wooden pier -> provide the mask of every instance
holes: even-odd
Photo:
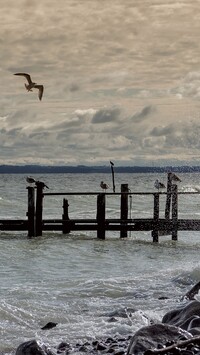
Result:
[[[0,220],[0,231],[27,231],[27,235],[30,237],[42,236],[43,231],[59,231],[64,234],[68,234],[74,231],[95,231],[98,238],[103,240],[106,236],[106,231],[118,231],[121,238],[127,238],[129,231],[150,231],[153,242],[158,242],[161,236],[167,234],[171,235],[172,240],[177,240],[178,235],[178,231],[200,231],[200,219],[178,219],[178,199],[180,195],[199,195],[199,192],[178,192],[177,184],[170,183],[166,192],[131,192],[126,184],[121,184],[121,192],[116,193],[94,192],[46,192],[44,183],[38,181],[34,187],[31,186],[27,187],[28,195],[28,207],[26,219],[22,220],[5,220],[7,219]],[[72,196],[85,196],[96,196],[96,215],[94,219],[88,218],[81,219],[79,218],[70,218],[69,213],[69,205],[67,197]],[[153,197],[152,212],[152,218],[130,218],[128,198],[137,196],[146,197],[150,195]],[[63,212],[60,219],[43,219],[43,201],[50,196],[63,196]],[[120,218],[106,218],[106,200],[111,195],[119,198],[120,208]],[[160,197],[166,197],[165,212],[164,218],[160,218]]]

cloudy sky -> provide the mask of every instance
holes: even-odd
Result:
[[[200,0],[39,0],[0,0],[1,14],[0,37],[0,91],[0,164],[27,164],[76,165],[80,164],[93,165],[109,164],[110,158],[117,165],[196,165],[200,164]],[[33,80],[45,87],[42,101],[38,100],[38,91],[26,92],[24,85],[26,81],[23,77],[13,76],[17,72],[29,72]]]

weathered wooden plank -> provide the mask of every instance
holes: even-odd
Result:
[[[11,224],[0,224],[0,230],[3,231],[27,231],[28,229],[28,223],[26,223],[28,222],[24,223],[18,224],[20,223],[14,224],[15,223]]]

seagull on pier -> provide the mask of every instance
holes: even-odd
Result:
[[[171,172],[169,172],[169,177],[171,181],[181,182],[181,179],[175,174]]]
[[[36,181],[33,177],[27,176],[26,179],[27,183],[31,184],[36,183]]]
[[[28,86],[25,82],[25,87],[29,93],[29,91],[34,91],[31,89],[35,88],[39,90],[38,94],[39,100],[41,100],[43,95],[44,87],[43,85],[38,85],[37,83],[33,82],[30,75],[26,73],[16,73],[13,75],[24,76],[27,80],[28,82]]]
[[[160,182],[157,178],[154,184],[154,186],[157,190],[158,188],[158,192],[161,188],[162,189],[167,187],[161,182]]]
[[[105,183],[102,181],[101,180],[100,186],[104,191],[105,192],[109,187],[109,185]]]

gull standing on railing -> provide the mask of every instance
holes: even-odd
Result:
[[[166,186],[161,182],[157,179],[156,180],[154,184],[154,187],[159,191],[161,189],[166,188]]]
[[[104,191],[105,192],[109,187],[109,185],[105,183],[102,181],[101,180],[100,186]]]

